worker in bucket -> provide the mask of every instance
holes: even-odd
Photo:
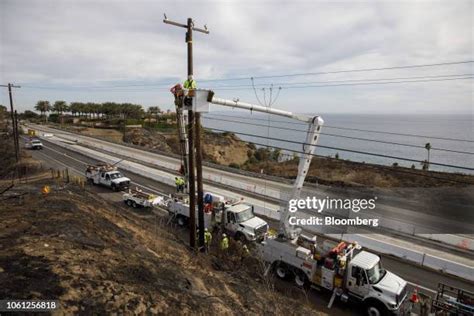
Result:
[[[189,75],[186,81],[184,82],[183,87],[186,89],[196,89],[197,87],[195,80],[193,79],[193,75]]]
[[[179,82],[170,89],[170,92],[174,95],[175,99],[175,105],[180,106],[181,106],[182,102],[181,97],[182,99],[183,93],[183,88],[181,84]]]
[[[229,245],[229,240],[226,234],[224,232],[222,235],[222,239],[220,243],[220,248],[222,251],[226,251],[228,249]]]
[[[186,95],[184,97],[183,104],[185,108],[188,107],[192,106],[192,97],[194,97],[194,89],[198,88],[197,87],[195,80],[194,80],[192,75],[189,75],[187,80],[184,82],[183,87],[184,89],[188,89],[188,91]]]
[[[212,236],[211,232],[209,232],[208,228],[205,228],[204,238],[205,240],[205,249],[206,253],[209,253],[210,247],[212,240]]]

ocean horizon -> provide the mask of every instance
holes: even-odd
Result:
[[[339,158],[353,161],[385,165],[396,163],[401,166],[410,167],[414,164],[416,169],[421,169],[421,162],[428,158],[428,151],[424,148],[427,143],[431,144],[430,157],[430,170],[474,174],[474,170],[469,170],[445,166],[433,165],[437,163],[474,169],[474,122],[472,114],[383,114],[318,113],[324,120],[321,137],[317,145],[338,148],[334,149],[318,147],[315,152],[317,155],[334,157],[337,153]],[[214,111],[203,115],[203,126],[212,129],[224,130],[234,132],[243,140],[265,146],[284,148],[288,150],[302,151],[302,144],[305,140],[307,124],[291,119],[273,115],[240,111]],[[410,159],[414,161],[350,152],[357,151],[387,156]],[[288,140],[292,142],[265,139],[266,137]],[[362,140],[358,138],[370,139],[375,141]]]

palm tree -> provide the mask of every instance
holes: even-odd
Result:
[[[68,110],[68,107],[66,102],[64,101],[56,101],[53,106],[52,109],[53,111],[57,112],[58,115],[61,115]]]
[[[62,126],[63,122],[63,112],[67,111],[68,109],[67,103],[64,101],[56,101],[51,109],[57,113],[60,119],[60,123]]]
[[[426,163],[427,161],[427,165],[426,169],[428,170],[429,169],[430,159],[430,151],[432,147],[430,143],[426,143],[425,146],[426,151],[427,149],[427,158]]]
[[[69,107],[69,109],[71,112],[74,117],[77,114],[75,113],[80,114],[80,104],[82,103],[76,102],[72,102]]]
[[[50,101],[40,101],[42,100],[38,101],[35,107],[35,110],[40,111],[41,115],[44,115],[45,117],[45,122],[47,122],[47,119],[46,112],[48,112],[51,110],[51,106],[49,102]]]

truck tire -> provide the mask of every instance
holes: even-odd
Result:
[[[294,281],[297,287],[303,288],[307,286],[308,284],[308,279],[306,274],[301,270],[297,269],[294,274],[295,274]]]
[[[187,224],[187,218],[183,217],[185,216],[178,215],[177,218],[177,220],[178,226],[185,227]]]
[[[118,190],[117,186],[114,184],[113,183],[111,187],[114,192],[117,192]]]
[[[239,241],[243,244],[245,244],[247,242],[247,238],[246,237],[243,233],[239,232],[237,232],[234,238],[235,238],[235,240]]]
[[[131,207],[132,205],[132,201],[130,200],[126,200],[126,204]]]
[[[277,277],[284,280],[287,279],[290,273],[290,272],[287,265],[286,264],[281,262],[277,262],[275,265],[274,270]]]
[[[388,315],[388,312],[385,306],[380,302],[376,300],[372,300],[368,302],[367,303],[366,315],[369,316],[384,316]]]
[[[135,201],[133,201],[132,204],[133,208],[137,208],[137,205]]]
[[[94,185],[94,182],[92,178],[88,178],[87,181],[89,184]]]

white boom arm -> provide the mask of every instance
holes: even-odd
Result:
[[[292,192],[287,204],[281,213],[280,220],[279,234],[284,236],[285,238],[294,239],[299,235],[300,231],[295,227],[289,223],[290,212],[289,211],[289,200],[294,199],[298,199],[310,166],[317,142],[318,142],[321,128],[324,123],[323,119],[319,116],[296,115],[291,112],[275,109],[258,105],[255,105],[238,101],[227,100],[214,97],[214,93],[210,91],[207,102],[214,104],[231,107],[272,114],[291,118],[308,123],[308,128],[306,140],[303,146],[303,152],[300,157],[297,177],[293,185]]]

